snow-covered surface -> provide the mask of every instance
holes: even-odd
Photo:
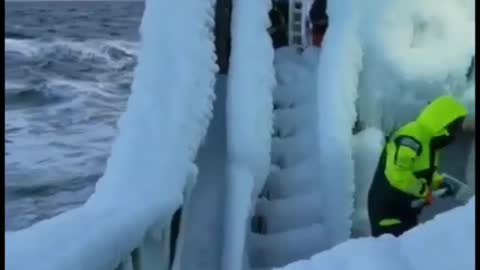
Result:
[[[360,132],[353,137],[353,156],[355,163],[355,181],[354,212],[352,218],[352,237],[370,236],[370,224],[368,216],[368,209],[367,207],[368,191],[372,182],[385,140],[384,135],[380,130],[373,128],[369,128]]]
[[[465,205],[438,216],[432,221],[414,228],[398,238],[389,235],[385,235],[377,239],[369,237],[350,240],[337,246],[332,249],[314,256],[308,260],[299,261],[278,269],[291,270],[334,269],[342,270],[357,269],[382,270],[386,269],[397,270],[420,270],[424,269],[447,270],[456,269],[471,270],[475,269],[475,197]]]
[[[465,103],[473,116],[475,109],[474,105],[475,89],[474,85],[467,81],[466,74],[475,51],[475,23],[474,0],[444,0],[440,6],[436,0],[394,0],[390,1],[374,0],[366,0],[358,7],[361,14],[358,31],[363,51],[363,69],[361,73],[358,106],[360,119],[369,124],[382,128],[385,132],[415,118],[418,113],[429,101],[437,96],[448,93],[457,97]]]
[[[302,259],[306,259],[315,254],[321,251],[328,250],[331,246],[329,242],[324,240],[328,239],[329,233],[324,225],[320,223],[318,224],[313,224],[296,229],[291,229],[287,231],[279,233],[263,235],[259,234],[251,234],[249,239],[250,247],[250,260],[252,263],[252,267],[257,268],[269,269],[269,268],[282,266],[294,261]]]
[[[225,216],[223,265],[223,269],[236,270],[242,269],[246,264],[245,240],[249,227],[249,219],[253,213],[254,203],[268,176],[270,165],[270,155],[272,116],[272,91],[275,84],[273,61],[274,53],[269,34],[266,30],[270,25],[268,14],[272,2],[268,0],[233,0],[233,5],[231,26],[232,44],[230,59],[229,75],[227,85],[227,116],[227,150],[228,156]]]
[[[278,233],[300,228],[307,227],[312,224],[320,224],[324,222],[324,218],[322,216],[322,212],[325,206],[320,204],[319,202],[323,192],[317,191],[284,199],[269,200],[263,199],[259,199],[256,209],[256,214],[264,217],[267,221],[267,229],[268,233]]]
[[[141,27],[142,39],[141,50],[127,110],[118,122],[119,132],[114,142],[104,175],[97,183],[95,192],[84,205],[51,219],[40,222],[29,228],[6,234],[5,254],[7,270],[23,269],[68,270],[83,269],[113,269],[136,247],[140,245],[150,229],[164,228],[170,221],[170,217],[183,200],[182,196],[188,177],[192,172],[192,164],[201,141],[205,135],[212,114],[213,88],[216,70],[212,29],[213,23],[213,1],[186,1],[179,2],[153,0],[147,1]],[[176,27],[158,27],[172,25]]]

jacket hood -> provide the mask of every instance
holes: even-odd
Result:
[[[468,113],[466,107],[457,101],[451,96],[441,96],[432,101],[427,107],[426,106],[415,121],[425,128],[434,135],[444,132],[447,126],[456,120],[462,117],[466,117]]]

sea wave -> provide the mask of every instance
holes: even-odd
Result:
[[[109,97],[113,91],[115,97],[119,94],[117,89],[128,89],[132,78],[132,72],[137,60],[138,43],[121,40],[92,40],[84,42],[80,42],[65,40],[58,40],[51,42],[5,38],[6,66],[5,96],[7,109],[29,106],[36,107],[63,101],[91,90],[103,90],[98,92]]]
[[[19,31],[6,31],[5,34],[5,38],[21,40],[28,39],[34,39],[35,37],[31,35],[26,34]]]
[[[143,3],[126,3],[93,1],[74,1],[56,2],[54,6],[46,2],[31,3],[27,5],[7,0],[5,14],[5,164],[5,230],[18,230],[82,204],[94,190],[94,183],[100,176],[106,163],[112,139],[116,133],[116,122],[120,114],[125,108],[138,52],[140,38],[138,28],[140,24],[144,7]]]
[[[39,80],[34,82],[26,83],[11,82],[7,81],[5,83],[5,87],[7,90],[5,93],[5,101],[6,109],[23,108],[27,107],[31,108],[40,106],[49,105],[60,103],[73,98],[77,95],[81,94],[77,89],[81,87],[78,82],[55,79],[49,80]]]
[[[122,66],[136,61],[136,56],[139,49],[139,43],[125,40],[95,40],[79,41],[65,40],[43,41],[36,39],[5,38],[5,48],[6,58],[16,55],[29,58],[33,61],[38,60],[81,62],[86,62],[94,64],[104,64],[113,68]]]

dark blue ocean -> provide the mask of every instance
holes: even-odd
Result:
[[[116,132],[116,121],[124,110],[129,93],[139,45],[139,27],[144,7],[144,3],[134,2],[6,2],[5,19],[5,142],[6,231],[18,230],[83,204],[93,192],[95,182],[99,179],[105,167],[112,140]]]

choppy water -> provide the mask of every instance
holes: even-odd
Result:
[[[139,43],[138,29],[144,7],[143,3],[87,2],[68,2],[18,3],[6,2],[5,51],[5,142],[6,230],[17,230],[82,204],[93,191],[94,184],[103,172],[109,152],[112,139],[116,131],[116,120],[125,109],[126,100],[129,94]]]

